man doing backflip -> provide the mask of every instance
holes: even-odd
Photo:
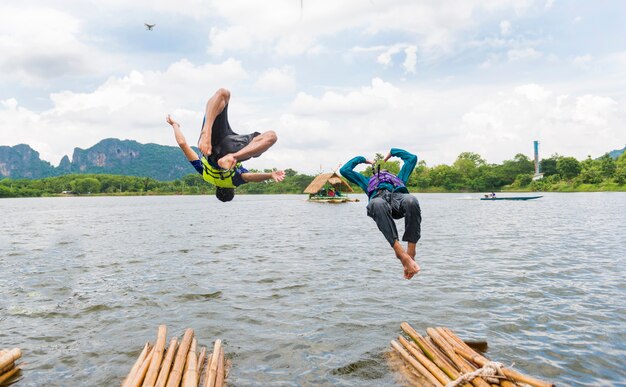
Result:
[[[346,178],[357,185],[365,191],[369,199],[367,207],[367,213],[376,223],[378,227],[393,249],[397,258],[401,261],[404,268],[404,278],[410,279],[421,270],[419,266],[415,261],[416,244],[420,238],[421,226],[421,210],[417,199],[410,194],[406,186],[408,180],[417,163],[417,156],[401,149],[392,148],[383,161],[385,162],[392,157],[400,157],[404,163],[398,175],[394,175],[384,170],[375,170],[374,163],[362,156],[355,157],[349,161],[340,169],[340,173]],[[397,229],[394,220],[405,217],[405,230],[402,240],[407,242],[406,251],[400,243]],[[363,163],[371,164],[373,174],[370,179],[354,170],[355,166]]]
[[[261,134],[257,132],[245,135],[239,135],[232,130],[228,122],[227,111],[230,98],[230,92],[223,88],[218,90],[206,103],[205,115],[198,143],[198,147],[202,153],[202,158],[197,155],[187,143],[180,129],[180,125],[168,115],[166,121],[172,126],[177,143],[187,158],[199,173],[203,176],[204,180],[216,186],[216,195],[219,200],[224,202],[232,200],[237,186],[250,182],[260,182],[271,179],[278,182],[284,179],[284,171],[274,171],[270,173],[251,173],[241,165],[241,162],[260,155],[268,149],[278,140],[275,131],[268,131]]]

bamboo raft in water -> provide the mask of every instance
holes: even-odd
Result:
[[[14,348],[12,349],[4,349],[0,350],[0,387],[6,383],[11,379],[15,377],[20,371],[20,365],[15,363],[22,355],[20,348]]]
[[[224,353],[221,340],[217,339],[214,344],[213,352],[207,354],[206,346],[199,349],[193,329],[188,328],[180,341],[176,337],[172,338],[166,348],[167,339],[166,335],[167,329],[165,325],[159,325],[156,342],[153,346],[149,341],[144,346],[139,356],[127,376],[122,383],[122,387],[154,386],[159,387],[224,387],[228,367],[224,358]]]
[[[392,340],[391,345],[394,351],[406,366],[401,368],[406,383],[415,386],[434,386],[441,387],[464,386],[487,387],[496,386],[511,387],[516,386],[553,387],[553,384],[528,376],[519,373],[498,363],[493,362],[475,351],[448,328],[427,328],[427,336],[422,336],[407,323],[403,322],[400,327],[409,339],[399,335],[398,341]]]

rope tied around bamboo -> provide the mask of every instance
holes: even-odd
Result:
[[[481,377],[487,381],[487,382],[495,384],[499,383],[499,378],[506,378],[502,372],[503,364],[498,362],[490,361],[482,367],[472,372],[463,374],[455,380],[445,385],[445,387],[455,387],[459,385],[470,381],[477,377]]]
[[[479,344],[475,348],[486,348],[486,342],[465,342],[448,328],[427,328],[427,337],[422,336],[407,323],[403,321],[401,328],[411,341],[402,336],[398,336],[398,341],[392,340],[391,345],[394,351],[402,362],[409,367],[398,367],[397,370],[403,374],[407,382],[411,381],[416,385],[431,385],[439,387],[454,387],[460,385],[471,387],[489,387],[496,386],[511,387],[519,385],[526,385],[534,387],[554,387],[554,384],[522,374],[497,362],[491,361],[473,349],[472,345]],[[390,366],[394,367],[396,363],[391,362]]]

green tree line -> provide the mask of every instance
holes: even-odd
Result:
[[[413,191],[432,192],[484,192],[500,190],[533,191],[586,191],[603,190],[626,191],[626,152],[616,160],[607,154],[597,159],[588,158],[580,161],[573,157],[554,155],[540,161],[540,169],[545,178],[533,181],[534,164],[527,156],[520,154],[499,164],[488,164],[478,153],[462,152],[451,166],[443,164],[430,167],[423,161],[419,161],[408,182],[409,189]],[[7,178],[0,180],[0,197],[26,197],[53,196],[65,193],[84,195],[154,195],[177,194],[211,194],[215,192],[215,188],[203,180],[201,175],[194,173],[177,180],[165,182],[146,177],[99,174],[73,174],[40,179],[13,179]],[[316,176],[301,174],[292,169],[285,169],[285,181],[280,183],[270,182],[245,184],[237,188],[238,194],[274,194],[301,193]],[[382,168],[398,174],[401,164],[398,160],[382,162],[383,155],[377,154],[375,160]],[[364,173],[369,177],[372,173],[372,167],[368,167]],[[250,172],[261,172],[255,169]]]

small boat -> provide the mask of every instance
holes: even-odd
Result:
[[[543,196],[512,196],[510,197],[484,197],[479,199],[482,200],[491,201],[496,200],[528,200],[541,198]]]
[[[353,192],[352,187],[335,172],[330,173],[324,173],[317,176],[305,190],[304,193],[310,194],[309,195],[308,201],[312,202],[327,203],[335,203],[358,202],[359,199],[348,197],[346,193],[349,192]]]

